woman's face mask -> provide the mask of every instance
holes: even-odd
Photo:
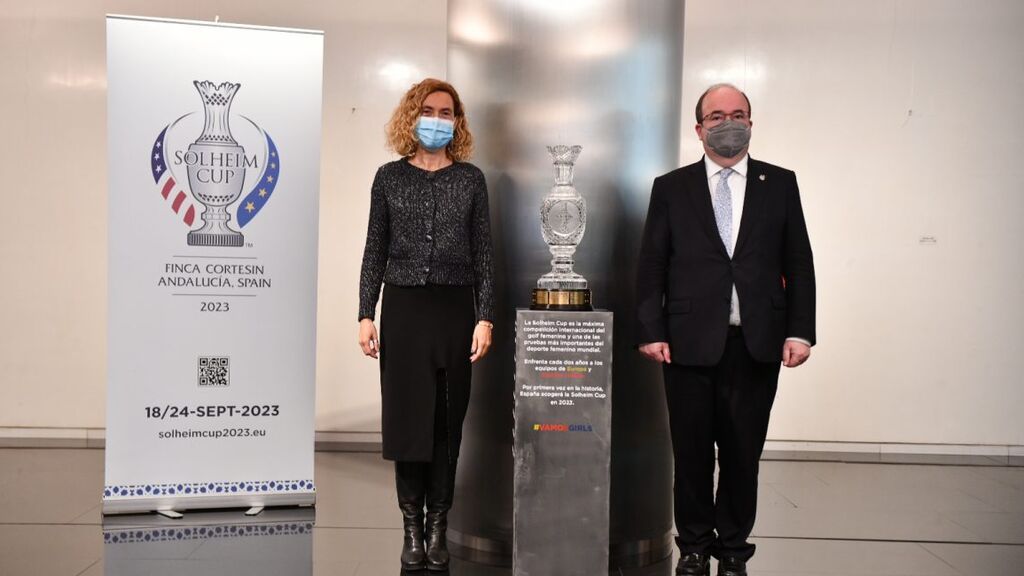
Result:
[[[430,151],[435,151],[446,147],[453,137],[454,133],[454,121],[435,117],[421,116],[418,121],[416,127],[416,132],[417,138],[421,146]]]

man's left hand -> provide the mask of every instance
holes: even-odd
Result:
[[[805,362],[810,357],[810,347],[801,342],[793,340],[787,340],[784,344],[783,353],[782,357],[784,366],[791,368],[799,366]]]

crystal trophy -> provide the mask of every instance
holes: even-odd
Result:
[[[555,185],[544,199],[541,208],[542,235],[552,254],[552,270],[538,279],[537,286],[532,292],[531,310],[592,310],[591,295],[587,280],[573,270],[575,251],[584,234],[586,226],[586,202],[573,185],[574,164],[582,148],[577,145],[571,146],[559,145],[547,147],[555,167]]]
[[[226,82],[216,85],[208,81],[196,82],[195,86],[203,99],[205,119],[203,132],[195,142],[190,145],[186,157],[188,179],[192,194],[206,207],[201,217],[204,226],[188,233],[187,242],[189,246],[242,246],[244,241],[242,234],[227,225],[231,217],[226,208],[238,198],[243,188],[245,172],[244,149],[233,138],[229,125],[229,114],[231,103],[241,84]]]

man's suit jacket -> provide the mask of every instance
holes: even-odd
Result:
[[[815,284],[813,259],[794,172],[749,158],[744,204],[734,254],[731,260],[717,230],[704,160],[662,175],[654,181],[638,264],[637,296],[638,318],[637,344],[668,341],[673,364],[708,366],[716,364],[723,354],[728,330],[732,285],[736,286],[744,337],[752,358],[764,362],[780,362],[785,338],[795,336],[815,343]]]

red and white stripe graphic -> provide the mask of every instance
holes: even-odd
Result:
[[[181,216],[184,223],[189,227],[193,224],[195,216],[195,208],[188,194],[182,190],[178,190],[173,194],[176,184],[174,178],[168,175],[161,192],[162,197],[171,203],[170,206],[173,212]]]

